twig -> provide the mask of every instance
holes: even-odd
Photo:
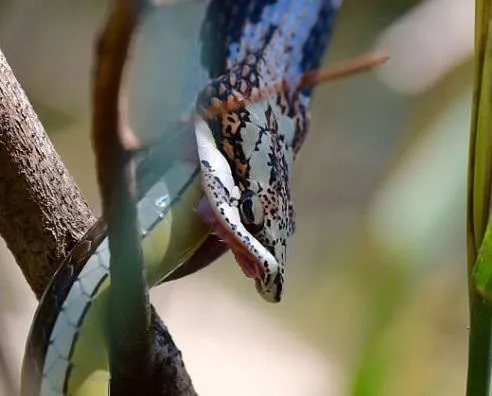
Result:
[[[110,272],[111,278],[109,320],[110,344],[110,364],[111,376],[110,393],[115,395],[132,394],[165,395],[195,395],[190,379],[184,367],[180,354],[164,326],[150,306],[146,284],[136,206],[135,176],[133,158],[134,151],[139,145],[124,118],[120,97],[120,89],[126,60],[132,37],[144,4],[136,0],[132,1],[116,1],[98,42],[93,97],[93,138],[96,157],[98,179],[103,203],[103,213],[108,225],[108,233],[111,255]]]
[[[389,56],[381,52],[376,51],[365,54],[355,58],[343,61],[337,64],[314,70],[308,72],[303,75],[299,83],[299,87],[303,89],[308,89],[320,84],[339,79],[348,77],[365,72],[367,72],[383,64],[389,60]],[[263,100],[277,93],[285,91],[292,87],[284,81],[282,81],[274,85],[266,88],[253,91],[248,97],[239,96],[229,98],[227,102],[216,101],[209,108],[200,109],[200,113],[204,116],[210,119],[221,114],[227,114],[228,112],[237,111],[252,103]],[[186,117],[183,121],[189,121]]]
[[[302,78],[300,86],[303,88],[309,88],[319,84],[338,79],[352,76],[363,72],[367,72],[383,64],[389,60],[389,56],[381,52],[371,52],[352,59],[351,59],[310,72],[306,73]]]
[[[124,125],[120,102],[120,91],[127,54],[140,13],[140,1],[115,1],[111,12],[97,44],[97,49],[93,87],[93,120],[92,129],[98,179],[102,199],[103,215],[107,223],[111,256],[110,269],[111,283],[109,303],[110,365],[111,376],[110,393],[116,395],[141,393],[147,384],[154,365],[153,342],[150,315],[150,306],[145,277],[137,214],[133,155],[127,148],[129,131]]]

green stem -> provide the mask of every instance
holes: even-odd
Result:
[[[475,294],[471,306],[469,342],[468,371],[467,388],[466,396],[489,396],[490,380],[490,371],[492,340],[492,332],[491,309],[487,302]]]

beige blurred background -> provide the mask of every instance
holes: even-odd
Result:
[[[285,299],[280,305],[264,305],[250,281],[244,278],[230,255],[198,274],[152,291],[153,299],[183,353],[199,395],[306,395],[451,396],[464,394],[466,372],[467,318],[465,255],[465,197],[468,131],[472,86],[473,2],[469,0],[345,0],[326,62],[345,59],[376,47],[388,51],[391,61],[376,72],[319,86],[313,101],[312,130],[296,164],[294,184],[298,227],[290,252]],[[89,77],[94,36],[103,18],[106,5],[104,0],[0,0],[0,46],[40,115],[49,134],[94,210],[100,212],[89,135]],[[9,361],[9,370],[17,382],[25,340],[36,302],[3,244],[0,251],[0,331]],[[177,26],[186,32],[192,20],[182,20]]]

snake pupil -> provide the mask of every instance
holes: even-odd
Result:
[[[253,233],[257,233],[262,229],[264,221],[264,215],[260,200],[256,194],[251,191],[245,191],[242,195],[239,207],[240,211],[241,219],[243,223],[247,230]]]

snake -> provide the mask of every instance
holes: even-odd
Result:
[[[307,73],[319,68],[333,29],[342,0],[209,0],[203,2],[194,48],[197,69],[193,74],[203,76],[193,94],[192,106],[196,116],[192,121],[180,121],[167,127],[157,143],[140,153],[136,175],[139,201],[137,205],[147,282],[150,287],[186,276],[206,267],[230,249],[245,276],[253,279],[257,292],[268,302],[278,303],[283,296],[288,245],[295,230],[295,213],[291,191],[293,165],[309,129],[309,111],[313,88],[301,86],[301,79]],[[110,253],[104,219],[99,219],[70,252],[56,272],[41,298],[29,333],[23,362],[21,391],[23,396],[52,395],[107,395],[109,377],[107,339],[103,323],[107,310]]]

